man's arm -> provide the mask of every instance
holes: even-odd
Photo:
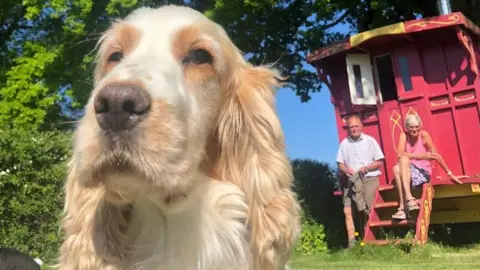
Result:
[[[367,172],[376,170],[380,168],[383,164],[384,158],[385,158],[383,153],[377,141],[373,138],[372,137],[373,147],[373,162],[362,168],[359,170],[363,173],[367,173]]]
[[[383,161],[385,160],[381,159],[383,160],[377,160],[373,162],[365,167],[367,172],[369,171],[373,171],[378,169],[383,165]]]
[[[343,163],[337,162],[339,168],[342,173],[350,177],[351,176],[355,173],[353,170],[349,168],[345,165]]]
[[[341,143],[340,144],[336,159],[339,170],[345,175],[350,176],[354,174],[354,171],[346,166],[345,164],[344,145],[345,144]]]

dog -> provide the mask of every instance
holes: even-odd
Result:
[[[272,65],[254,66],[246,62],[223,28],[196,10],[182,6],[168,5],[157,8],[140,7],[126,17],[115,21],[99,40],[94,75],[94,85],[83,116],[76,127],[65,190],[66,197],[62,227],[65,237],[59,251],[58,265],[60,269],[79,269],[246,270],[285,270],[300,233],[300,208],[294,191],[292,168],[286,153],[282,128],[275,109],[275,91],[285,80]]]
[[[0,250],[0,270],[41,270],[41,264],[39,259],[34,259],[27,254],[15,249],[11,248],[2,247]]]

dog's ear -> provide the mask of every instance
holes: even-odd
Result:
[[[256,263],[259,269],[268,269],[279,264],[278,260],[292,247],[299,231],[298,217],[299,209],[295,196],[292,190],[293,176],[291,164],[286,154],[283,130],[276,112],[275,99],[276,89],[281,86],[284,79],[276,70],[269,66],[254,67],[244,63],[231,74],[232,79],[228,86],[227,97],[219,116],[216,132],[217,154],[215,168],[215,176],[223,180],[233,182],[244,190],[249,200],[249,225],[252,231],[252,242],[255,253],[260,255]]]
[[[126,252],[124,244],[126,240],[126,232],[129,222],[130,206],[126,204],[113,204],[108,201],[108,196],[104,187],[100,185],[92,187],[86,187],[78,177],[76,164],[73,159],[69,164],[69,170],[65,187],[65,195],[63,215],[61,226],[64,234],[63,242],[59,250],[59,269],[72,269],[76,268],[91,269],[121,268],[124,264],[123,260]]]
[[[280,186],[289,186],[291,181],[291,168],[285,154],[284,137],[280,122],[277,116],[275,106],[275,89],[281,86],[279,73],[275,70],[268,67],[254,67],[246,66],[237,69],[229,86],[226,100],[221,110],[217,127],[217,139],[220,151],[219,168],[222,172],[221,177],[233,177],[232,181],[237,181],[241,184],[245,181],[267,181],[263,183],[251,183],[254,185],[244,185],[247,193],[256,197],[271,197],[266,192],[278,191]],[[269,185],[268,189],[259,194],[253,194],[260,190],[255,190],[258,184],[262,186]],[[273,175],[269,175],[272,167],[277,167]]]

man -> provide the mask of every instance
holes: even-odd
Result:
[[[372,137],[366,134],[362,133],[363,125],[360,118],[356,115],[352,115],[347,118],[348,137],[343,140],[340,144],[336,160],[343,179],[341,182],[343,191],[343,199],[345,219],[347,231],[349,248],[356,244],[355,235],[355,228],[352,213],[352,201],[355,202],[359,211],[363,211],[368,214],[371,209],[376,190],[379,184],[379,177],[381,173],[379,169],[383,163],[384,155],[377,141]]]

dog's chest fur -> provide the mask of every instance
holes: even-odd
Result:
[[[245,223],[247,215],[247,206],[244,194],[234,185],[227,183],[215,181],[209,181],[187,197],[181,211],[166,214],[150,201],[140,201],[135,204],[132,210],[131,222],[128,233],[130,252],[129,258],[135,258],[126,266],[130,270],[138,269],[153,270],[240,270],[249,269],[250,255],[248,240],[250,236]]]

